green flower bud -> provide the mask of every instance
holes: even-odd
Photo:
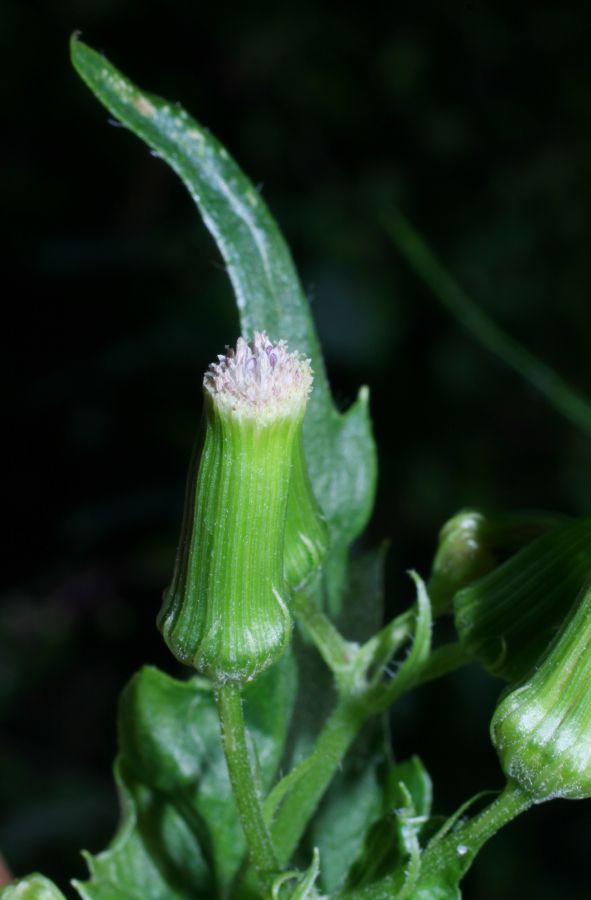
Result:
[[[321,512],[312,490],[306,466],[301,434],[295,443],[285,531],[284,562],[286,579],[292,590],[301,590],[320,569],[328,547],[328,534],[327,523]]]
[[[189,477],[183,526],[172,583],[165,595],[158,623],[167,644],[176,657],[217,681],[248,681],[272,664],[283,652],[290,640],[292,621],[286,603],[287,592],[284,576],[284,537],[292,463],[312,382],[310,362],[296,353],[289,353],[285,341],[272,344],[264,333],[256,333],[251,344],[239,337],[236,349],[219,358],[204,377],[204,432],[201,454]]]
[[[556,528],[533,541],[491,572],[457,593],[454,598],[455,624],[461,642],[466,652],[482,663],[492,674],[510,681],[518,681],[526,675],[557,632],[574,601],[591,568],[591,517],[585,517]]]
[[[448,610],[457,590],[495,568],[495,558],[483,540],[484,515],[477,511],[463,510],[447,521],[439,532],[438,543],[427,588],[434,614],[440,614]]]
[[[565,517],[554,514],[527,512],[490,516],[475,510],[462,510],[445,523],[439,534],[438,545],[432,566],[432,571],[427,587],[434,614],[439,615],[450,610],[454,595],[461,589],[494,569],[510,555],[535,538],[565,522]]]
[[[539,664],[527,680],[501,700],[492,719],[491,736],[506,775],[520,786],[536,803],[557,797],[580,799],[591,797],[591,583],[587,583],[570,615]]]

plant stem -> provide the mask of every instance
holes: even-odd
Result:
[[[375,703],[381,699],[381,707],[386,708],[393,696],[387,684],[385,691],[369,686],[355,698],[344,696],[340,698],[320,735],[313,751],[276,785],[265,801],[265,813],[268,822],[278,808],[278,812],[270,827],[274,845],[281,865],[286,865],[349,748],[366,719],[375,712]],[[427,659],[416,675],[416,681],[400,680],[400,694],[418,684],[442,676],[468,661],[458,644],[450,644],[440,648]],[[405,614],[401,619],[401,628],[404,633],[409,617]],[[413,617],[417,614],[412,610]]]
[[[532,805],[532,800],[514,781],[508,781],[503,791],[493,802],[473,818],[450,832],[440,840],[435,839],[426,849],[422,859],[421,880],[437,879],[444,871],[452,872],[457,879],[464,876],[478,852],[489,839],[504,826]]]
[[[408,900],[440,895],[437,890],[443,891],[459,884],[482,846],[498,831],[518,815],[528,809],[533,801],[514,783],[510,781],[500,795],[487,807],[472,819],[438,839],[437,835],[422,854],[419,880],[415,890],[408,895]],[[393,873],[366,887],[342,892],[336,896],[341,900],[390,900],[399,893],[400,881]]]
[[[238,683],[228,682],[217,687],[216,695],[224,749],[231,783],[251,860],[266,895],[270,895],[272,883],[279,871],[276,855],[270,835],[264,820],[260,799],[255,784],[249,760],[245,726],[242,708],[241,688]]]
[[[350,667],[352,659],[358,646],[345,640],[327,616],[315,606],[306,593],[299,591],[293,595],[293,610],[296,617],[306,630],[324,661],[334,674],[338,676]]]
[[[291,771],[289,777],[293,786],[285,797],[270,829],[280,865],[285,865],[289,860],[334,775],[368,714],[359,703],[355,703],[347,697],[338,702],[323,729],[311,754]],[[302,778],[297,776],[302,768]]]
[[[437,260],[428,246],[405,218],[397,211],[389,211],[384,217],[385,227],[399,250],[417,274],[431,289],[442,305],[482,344],[537,389],[555,409],[587,435],[591,435],[591,401],[572,387],[549,366],[540,360],[525,347],[505,332],[471,300]]]
[[[473,659],[468,655],[459,642],[450,642],[435,649],[425,663],[417,680],[414,686],[418,686],[440,678],[473,661]]]

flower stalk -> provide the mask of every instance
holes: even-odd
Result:
[[[260,884],[266,896],[270,895],[273,882],[280,871],[270,834],[264,819],[262,808],[253,777],[248,754],[247,737],[242,708],[241,685],[229,682],[219,686],[216,693],[216,698],[220,720],[223,746],[232,788],[249,851],[250,858]]]

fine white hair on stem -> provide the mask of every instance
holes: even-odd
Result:
[[[298,352],[289,352],[286,340],[271,341],[265,332],[255,332],[251,342],[239,337],[235,348],[226,348],[226,353],[218,356],[218,361],[211,364],[204,377],[204,388],[220,408],[241,417],[255,418],[262,422],[285,417],[294,417],[303,413],[312,385],[311,361]]]

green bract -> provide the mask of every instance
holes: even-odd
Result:
[[[429,595],[434,608],[440,613],[448,610],[455,594],[459,589],[494,568],[495,564],[494,557],[482,538],[485,517],[479,511],[463,510],[447,521],[439,533],[437,550],[433,561],[431,574],[428,584]]]
[[[298,437],[295,443],[292,464],[291,480],[285,529],[284,564],[286,581],[295,590],[299,590],[307,584],[320,569],[328,548],[328,533],[326,521],[319,507],[312,490],[306,466],[302,438]]]
[[[456,628],[464,649],[495,675],[509,681],[517,681],[526,675],[555,634],[569,611],[591,567],[591,517],[584,517],[566,525],[560,526],[533,541],[492,572],[457,593],[454,602]]]
[[[446,522],[439,534],[437,550],[433,562],[431,575],[427,587],[435,615],[449,611],[456,592],[492,570],[510,555],[532,540],[564,522],[564,517],[546,513],[519,513],[500,515],[488,515],[476,510],[462,510]]]
[[[205,431],[200,457],[189,478],[183,526],[172,583],[165,595],[158,621],[165,640],[175,656],[218,682],[250,680],[280,657],[289,642],[292,625],[284,576],[284,536],[293,456],[299,437],[312,379],[309,361],[287,351],[286,342],[272,343],[264,333],[256,333],[251,345],[239,338],[236,350],[223,355],[204,377]]]
[[[504,697],[495,712],[491,725],[491,735],[506,775],[517,783],[536,803],[558,797],[577,799],[591,797],[591,584],[588,583],[582,591],[574,609],[544,657],[527,680]]]

